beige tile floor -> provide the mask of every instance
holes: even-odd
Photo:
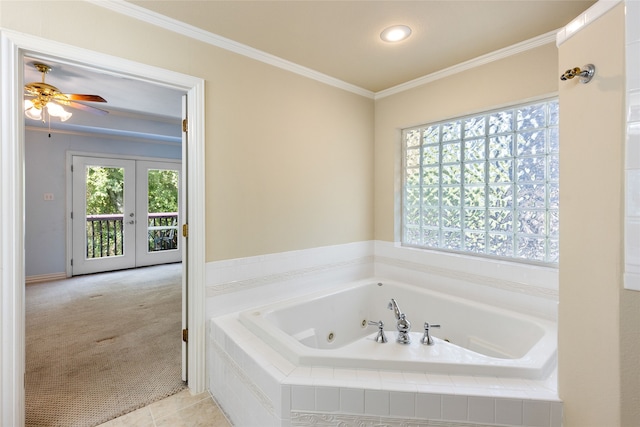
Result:
[[[232,426],[209,393],[205,392],[197,395],[191,395],[188,389],[174,395],[103,424],[97,427],[213,427],[228,427]]]

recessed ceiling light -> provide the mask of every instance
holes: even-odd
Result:
[[[387,28],[380,34],[381,40],[388,42],[398,42],[403,40],[409,37],[411,33],[411,29],[407,26],[403,25],[396,25]]]

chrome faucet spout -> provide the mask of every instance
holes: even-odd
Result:
[[[397,321],[397,328],[398,332],[397,341],[402,344],[409,344],[411,340],[409,335],[411,324],[404,314],[400,309],[395,299],[391,299],[388,305],[388,309],[393,310]]]
[[[394,311],[394,313],[396,320],[400,320],[400,319],[403,314],[400,309],[395,299],[392,298],[389,303],[388,305],[388,309]]]

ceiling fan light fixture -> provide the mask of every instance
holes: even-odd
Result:
[[[62,123],[68,120],[73,114],[70,112],[65,111],[65,114],[59,117]]]
[[[24,104],[25,106],[25,115],[29,118],[35,120],[41,120],[42,118],[42,109],[36,107],[32,101],[30,100],[25,100]]]
[[[25,115],[29,118],[35,120],[41,120],[42,118],[42,110],[36,109],[37,108],[32,108],[25,111]]]
[[[404,40],[410,36],[412,31],[410,27],[403,25],[395,25],[385,29],[381,32],[380,37],[383,41],[392,43],[397,42]]]
[[[49,103],[45,106],[47,107],[47,112],[52,116],[57,117],[63,122],[69,119],[72,115],[72,113],[65,110],[61,105],[53,103]]]

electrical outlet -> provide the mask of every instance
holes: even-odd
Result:
[[[54,200],[54,196],[53,193],[44,193],[44,200],[46,201],[50,201]]]

